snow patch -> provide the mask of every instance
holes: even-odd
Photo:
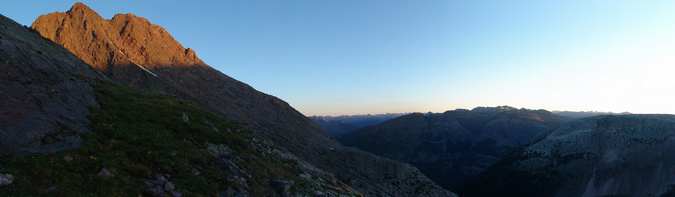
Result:
[[[141,68],[150,74],[156,77],[157,77],[157,75],[151,72],[145,68],[135,63],[133,64],[135,64],[139,67]]]
[[[126,58],[130,61],[145,71],[154,76],[157,77],[157,75],[148,70],[142,66],[138,64],[129,58]],[[119,52],[123,55],[125,54],[119,50],[117,51]]]

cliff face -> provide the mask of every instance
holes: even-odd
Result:
[[[38,30],[44,36],[62,45],[72,51],[83,60],[101,70],[108,70],[112,67],[127,66],[132,63],[149,68],[154,68],[160,66],[184,67],[197,65],[206,66],[203,62],[197,58],[193,50],[184,48],[162,27],[152,24],[144,18],[138,17],[132,14],[117,14],[110,20],[106,20],[82,3],[76,3],[69,11],[62,13],[57,12],[39,17],[30,27]]]
[[[19,25],[4,16],[0,16],[0,73],[0,111],[0,157],[9,155],[14,156],[32,153],[43,153],[75,148],[82,144],[82,139],[73,134],[89,131],[86,127],[90,122],[86,117],[90,112],[86,106],[97,106],[92,85],[96,84],[96,79],[106,78],[63,47],[45,39],[37,33]]]
[[[210,67],[196,57],[194,50],[184,48],[162,28],[132,14],[119,14],[107,21],[83,4],[77,2],[69,11],[61,13],[57,12],[41,16],[30,26],[44,36],[60,44],[116,82],[133,87],[142,88],[175,95],[186,100],[190,100],[223,117],[246,126],[258,134],[269,138],[294,154],[317,167],[340,176],[344,182],[349,183],[364,194],[391,196],[407,196],[431,193],[451,195],[448,191],[442,189],[422,175],[413,167],[400,164],[353,149],[343,147],[324,130],[280,99],[260,92],[246,84],[229,77]],[[415,175],[408,186],[394,186],[394,180],[380,178],[387,175],[377,170],[392,168],[391,172]],[[353,171],[354,164],[362,162],[382,164]],[[410,188],[423,188],[418,190]]]
[[[514,148],[524,143],[532,137],[540,133],[553,128],[572,119],[559,116],[543,110],[520,110],[507,106],[490,108],[476,108],[472,110],[454,110],[439,114],[425,114],[417,113],[393,119],[380,124],[337,136],[338,140],[346,146],[354,146],[360,149],[391,159],[411,164],[419,169],[435,182],[448,189],[452,189],[462,181],[486,169]]]
[[[516,196],[527,190],[539,196],[658,196],[670,192],[675,184],[675,160],[672,156],[675,152],[675,115],[604,115],[577,120],[533,138],[530,142],[512,152],[489,169],[459,186],[457,191],[468,196],[482,196],[496,194],[504,196]],[[477,192],[476,188],[485,188]]]

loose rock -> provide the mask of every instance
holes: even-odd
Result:
[[[156,174],[156,180],[160,182],[161,182],[161,184],[167,183],[168,181],[165,177],[160,174]]]
[[[146,191],[145,192],[151,196],[162,196],[164,193],[163,189],[161,187],[157,186],[158,187],[146,189]]]
[[[164,189],[166,191],[171,191],[175,189],[175,185],[171,182],[169,182],[165,184]]]
[[[294,181],[287,181],[274,178],[275,179],[271,179],[268,181],[269,183],[278,195],[283,196],[289,196],[291,192],[291,189],[294,184]]]
[[[180,193],[176,191],[170,191],[171,194],[175,197],[181,197],[182,196],[181,193]]]
[[[63,159],[64,161],[69,162],[73,160],[74,159],[70,156],[64,156]]]
[[[189,120],[189,118],[187,114],[186,113],[182,113],[182,115],[183,121],[187,123]]]
[[[201,120],[203,121],[203,123],[207,125],[212,129],[217,132],[219,132],[219,129],[205,119]]]
[[[310,179],[311,178],[311,174],[305,173],[298,175],[302,178],[306,179]]]
[[[324,197],[326,196],[323,192],[319,191],[313,191],[312,194],[317,197]]]
[[[218,157],[229,157],[234,154],[234,151],[226,145],[224,144],[217,144],[209,143],[207,149],[209,151]]]
[[[110,178],[115,176],[111,171],[104,167],[103,167],[101,171],[97,174],[100,176],[107,177],[105,178]]]
[[[14,178],[13,175],[9,174],[0,174],[0,186],[7,185],[11,184],[12,183]]]

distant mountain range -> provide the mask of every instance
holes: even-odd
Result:
[[[516,147],[524,143],[532,137],[540,133],[556,127],[574,119],[559,115],[543,110],[518,109],[507,106],[499,107],[478,107],[471,110],[458,109],[441,113],[415,113],[395,118],[373,126],[367,126],[358,130],[339,135],[335,137],[345,146],[353,146],[380,156],[414,165],[436,183],[448,189],[452,189],[462,181],[482,171],[487,168]]]
[[[623,115],[632,114],[629,112],[615,113],[611,112],[607,112],[589,111],[551,111],[554,113],[562,116],[566,116],[574,118],[582,118],[594,116],[603,115]]]
[[[411,113],[388,113],[386,114],[379,114],[373,115],[369,114],[365,115],[352,115],[330,116],[310,116],[309,118],[323,128],[330,134],[334,136],[344,133],[356,130],[366,126],[374,125],[400,116],[406,115]]]

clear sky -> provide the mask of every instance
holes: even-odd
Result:
[[[300,1],[119,1],[82,1],[108,20],[118,13],[133,13],[167,29],[183,46],[193,48],[201,59],[212,67],[261,91],[281,98],[306,115],[333,115],[374,114],[392,112],[441,112],[458,108],[505,105],[535,109],[648,113],[675,113],[675,0],[635,1],[608,0],[486,1],[475,0],[411,1],[312,0]],[[75,1],[21,1],[2,1],[0,13],[28,27],[41,14],[67,11]]]

